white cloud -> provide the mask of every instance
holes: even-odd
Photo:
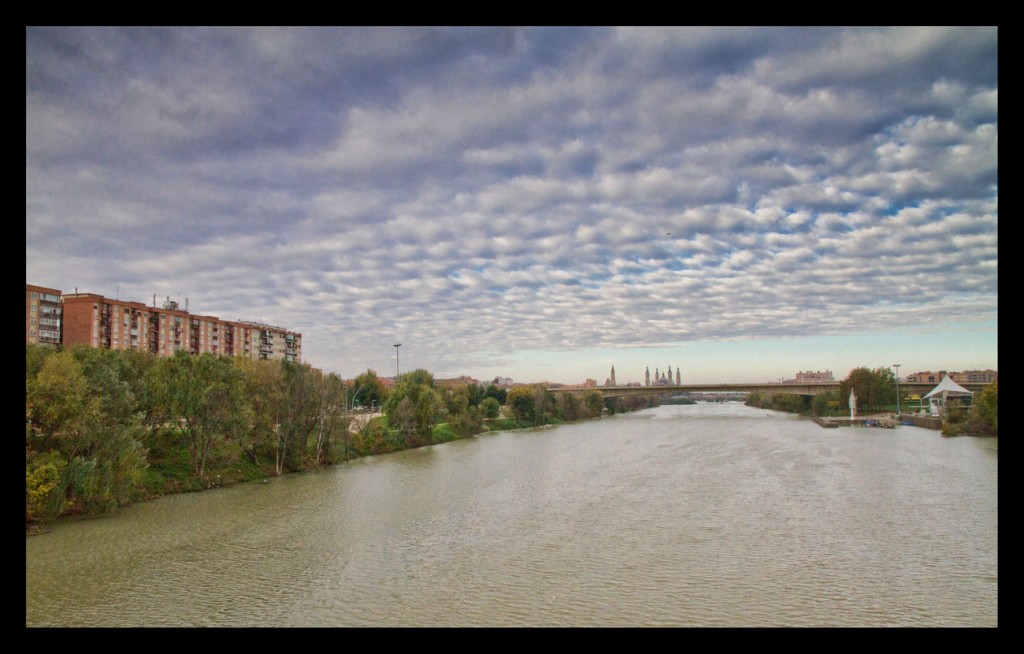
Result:
[[[987,53],[994,50],[994,29],[571,29],[554,35],[538,30],[274,29],[106,31],[94,42],[91,30],[27,30],[26,215],[27,282],[102,293],[185,296],[204,314],[272,321],[304,332],[304,355],[315,365],[351,376],[370,367],[390,372],[391,338],[399,338],[423,367],[454,375],[518,364],[515,352],[586,348],[677,347],[684,343],[834,334],[954,321],[996,321],[998,94]]]

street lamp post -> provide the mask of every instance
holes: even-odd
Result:
[[[899,384],[899,375],[898,371],[901,364],[893,364],[893,366],[896,370],[896,386],[897,398],[896,396],[897,404],[897,414],[898,418],[901,414],[900,409]]]
[[[400,343],[393,344],[396,349],[396,383],[400,374],[399,369],[400,371],[399,364],[399,352],[398,348],[400,348],[402,344]]]
[[[353,411],[355,407],[355,402],[359,394],[368,386],[361,386],[356,389],[351,401],[350,408]]]

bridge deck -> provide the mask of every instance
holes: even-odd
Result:
[[[550,388],[554,392],[575,392],[600,391],[603,397],[619,397],[635,395],[671,395],[676,394],[717,392],[730,393],[748,393],[752,392],[815,395],[822,392],[840,389],[841,381],[834,382],[800,383],[775,382],[769,383],[732,383],[643,386],[596,386],[592,387],[570,386]],[[899,386],[901,393],[925,395],[937,385],[932,383],[909,383],[901,382]],[[964,387],[973,392],[979,392],[986,384],[965,384]]]

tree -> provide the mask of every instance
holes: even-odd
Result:
[[[500,405],[504,405],[507,398],[507,393],[506,389],[497,386],[493,384],[489,384],[484,391],[483,397],[492,397],[497,400]]]
[[[840,396],[848,401],[851,389],[856,392],[857,409],[872,409],[895,404],[896,392],[895,377],[891,369],[883,367],[870,370],[864,366],[852,370],[846,380],[842,381],[840,385]]]
[[[168,417],[175,422],[187,439],[194,473],[204,479],[207,459],[213,446],[248,429],[248,408],[243,400],[243,374],[235,368],[231,359],[206,353],[194,356],[184,351],[177,351],[173,357],[161,359],[155,377],[157,392]]]
[[[481,403],[481,408],[484,419],[494,419],[499,416],[501,405],[499,401],[493,397],[488,396],[483,399]]]
[[[382,407],[388,396],[388,392],[386,387],[383,382],[373,370],[367,368],[367,371],[357,376],[354,381],[352,393],[349,397],[349,402],[350,406],[357,403],[364,406],[373,406]]]
[[[36,375],[27,381],[26,390],[27,444],[35,451],[59,450],[67,457],[73,456],[83,444],[82,437],[89,415],[98,410],[97,399],[89,394],[88,382],[79,363],[69,351],[58,351],[43,360]]]
[[[61,350],[49,346],[31,343],[26,345],[26,381],[34,379],[40,371],[45,360],[51,355]]]
[[[547,424],[552,417],[554,417],[555,411],[556,401],[553,393],[547,390],[545,385],[538,384],[534,386],[534,415],[535,425]]]
[[[470,406],[479,406],[485,397],[486,389],[478,384],[473,383],[465,385],[468,404]]]
[[[533,384],[524,386],[516,386],[508,392],[507,399],[509,408],[515,418],[520,421],[538,425],[546,424],[550,418],[554,416],[556,401],[554,395],[548,390],[544,384]]]
[[[531,386],[516,386],[509,391],[507,395],[508,406],[514,418],[519,421],[534,423],[535,417],[534,390]]]
[[[143,442],[146,430],[145,417],[133,390],[142,388],[139,378],[145,364],[137,367],[136,363],[145,361],[126,352],[111,351],[79,346],[72,350],[74,356],[79,360],[88,383],[89,394],[95,399],[97,410],[90,412],[80,460],[72,460],[70,470],[80,470],[87,473],[74,491],[86,512],[102,511],[128,502],[143,471],[148,465]]]
[[[26,478],[29,511],[43,518],[57,515],[66,510],[97,512],[128,502],[147,463],[141,440],[144,431],[143,416],[128,385],[120,376],[122,353],[77,348],[72,351],[57,351],[41,360],[27,361],[27,370],[38,370],[27,379]]]
[[[812,401],[812,413],[816,416],[831,416],[841,411],[843,406],[840,391],[836,390],[832,390],[819,393],[815,395]]]
[[[239,446],[255,465],[261,453],[269,454],[277,449],[277,431],[283,399],[283,372],[279,361],[264,360],[239,357],[234,363],[242,374],[243,393],[248,406],[250,429],[237,438]]]
[[[599,391],[591,390],[586,393],[583,400],[590,417],[601,417],[604,409],[604,400],[602,395]]]
[[[435,388],[436,386],[434,376],[427,370],[420,368],[406,373],[400,377],[400,381],[405,381],[414,384],[424,385],[430,388]]]
[[[282,475],[285,469],[298,470],[304,469],[308,443],[317,426],[320,400],[318,396],[316,374],[309,364],[281,360],[282,374],[282,395],[276,432],[275,471],[277,475]]]
[[[583,413],[584,409],[575,393],[569,392],[562,392],[557,395],[557,414],[561,420],[570,422],[578,420],[583,417]]]
[[[316,382],[317,390],[317,415],[313,459],[316,466],[334,462],[334,446],[337,440],[342,441],[343,455],[346,459],[349,440],[349,419],[343,415],[344,391],[344,383],[338,375],[331,373],[324,375],[317,372]]]
[[[974,400],[974,408],[977,415],[991,427],[993,431],[998,432],[998,393],[997,382],[994,381],[984,387]]]
[[[442,393],[448,423],[455,435],[459,437],[466,437],[478,433],[482,428],[483,415],[479,406],[473,405],[471,399],[478,396],[476,390],[483,390],[474,385],[458,385],[445,388]]]
[[[430,444],[433,428],[439,418],[445,411],[445,403],[439,392],[435,389],[433,376],[427,371],[420,369],[401,376],[384,404],[383,410],[393,428],[398,429],[407,447]]]

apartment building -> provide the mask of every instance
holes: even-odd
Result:
[[[264,359],[297,361],[301,361],[301,334],[280,327],[258,322],[247,322],[239,321],[231,324],[237,334],[241,344],[238,349],[240,354],[254,358]]]
[[[939,383],[947,375],[947,371],[940,371],[936,372],[932,371],[922,371],[909,374],[905,377],[905,382],[916,383]]]
[[[70,347],[81,344],[96,348],[149,351],[160,356],[173,356],[179,349],[194,354],[205,353],[263,359],[301,361],[301,333],[262,323],[223,320],[215,316],[192,314],[168,298],[158,308],[155,295],[152,306],[137,302],[114,299],[91,293],[75,293],[62,295],[57,291],[49,294],[58,298],[57,308],[63,315],[62,329],[58,328],[54,342]],[[29,305],[28,318],[38,314],[43,308],[40,287],[27,286],[30,301],[35,300],[39,306]],[[30,339],[39,334],[38,329],[26,331]],[[42,289],[48,292],[56,289]]]
[[[835,381],[831,370],[827,370],[825,371],[801,371],[797,372],[794,380],[790,380],[799,383],[814,383],[831,382]]]
[[[62,319],[61,291],[56,289],[26,284],[26,343],[61,344]]]
[[[997,381],[998,377],[997,371],[989,369],[987,370],[969,370],[958,372],[951,372],[949,375],[952,380],[959,384],[987,384]]]

